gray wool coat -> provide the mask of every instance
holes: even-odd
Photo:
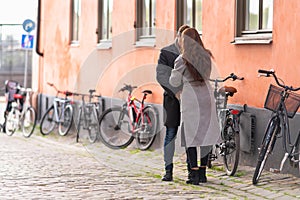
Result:
[[[187,69],[184,61],[181,55],[175,60],[175,65],[170,77],[169,81],[172,86],[176,87],[183,84],[183,87],[181,95],[181,109],[182,129],[181,145],[185,147],[192,147],[205,146],[217,144],[220,140],[220,129],[217,117],[216,108],[213,92],[208,80],[205,85],[199,85],[199,82],[195,82],[191,74]]]

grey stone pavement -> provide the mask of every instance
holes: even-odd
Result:
[[[29,138],[25,138],[18,132],[10,137],[0,132],[0,199],[108,199],[290,199],[300,199],[300,179],[289,174],[275,174],[268,171],[264,172],[257,187],[252,185],[253,167],[240,166],[235,177],[228,177],[222,169],[222,164],[214,163],[215,167],[207,170],[208,182],[197,186],[185,184],[186,176],[186,167],[184,154],[175,154],[175,169],[173,182],[162,182],[161,177],[163,170],[162,150],[146,151],[138,151],[133,144],[126,149],[120,150],[109,149],[100,142],[93,144],[86,143],[82,138],[79,144],[75,142],[74,133],[61,138],[56,132],[48,136],[43,136],[37,131]]]

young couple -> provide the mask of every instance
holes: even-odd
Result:
[[[219,125],[218,123],[214,98],[211,87],[209,83],[209,79],[212,69],[212,54],[209,50],[205,48],[197,30],[186,25],[182,25],[179,29],[174,43],[162,49],[161,50],[156,71],[156,76],[157,80],[164,89],[164,98],[163,102],[164,112],[164,123],[166,127],[166,133],[164,143],[164,151],[165,173],[162,179],[164,181],[173,181],[173,159],[175,148],[175,140],[179,124],[181,128],[181,146],[186,148],[188,176],[187,183],[196,185],[207,182],[206,169],[208,158],[212,145],[216,144],[220,135]],[[198,164],[197,147],[200,147],[200,167]]]

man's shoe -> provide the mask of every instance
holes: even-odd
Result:
[[[166,172],[162,179],[162,181],[173,181],[172,170],[166,170]]]

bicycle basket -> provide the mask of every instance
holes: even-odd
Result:
[[[6,80],[8,81],[5,81],[5,91],[8,95],[8,101],[10,102],[14,101],[14,94],[17,94],[19,91],[19,89],[17,88],[19,84],[17,81],[10,80]]]
[[[273,85],[271,84],[268,92],[264,106],[264,108],[275,112],[277,109],[279,105],[281,98],[281,91],[282,93],[284,89]],[[292,92],[288,92],[288,95],[284,102],[287,110],[287,114],[289,118],[293,118],[298,109],[300,105],[300,95],[297,94]]]

